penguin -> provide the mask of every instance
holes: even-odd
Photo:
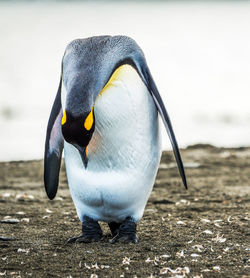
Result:
[[[67,46],[62,60],[60,83],[47,126],[44,161],[44,178],[45,188],[48,198],[52,200],[56,196],[58,185],[60,167],[63,148],[69,188],[78,216],[82,224],[82,234],[71,238],[67,242],[91,242],[100,241],[103,236],[99,221],[108,223],[112,236],[111,242],[138,243],[138,238],[136,232],[137,223],[142,217],[148,199],[153,187],[160,161],[161,153],[161,144],[158,117],[160,113],[170,139],[183,183],[187,189],[187,183],[183,165],[178,146],[168,114],[146,62],[145,57],[141,49],[132,38],[125,36],[97,36],[88,38],[74,40]]]

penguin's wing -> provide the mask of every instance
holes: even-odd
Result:
[[[146,63],[141,63],[138,65],[137,63],[137,69],[138,69],[143,81],[147,87],[152,96],[156,106],[161,116],[171,142],[174,153],[177,163],[182,180],[185,187],[187,190],[187,183],[184,169],[178,145],[175,136],[169,116],[163,102],[159,92],[154,81],[149,69]]]
[[[45,144],[44,165],[44,179],[45,189],[48,197],[52,200],[56,196],[58,185],[60,167],[63,148],[64,142],[61,130],[61,119],[63,114],[62,110],[61,101],[61,94],[62,78],[61,78],[58,90],[51,112],[47,128],[46,140]]]

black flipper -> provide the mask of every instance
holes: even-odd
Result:
[[[44,165],[44,182],[47,195],[52,201],[56,195],[58,187],[59,173],[61,164],[61,160],[64,142],[61,130],[61,120],[63,115],[61,103],[61,94],[62,78],[61,78],[58,90],[51,112],[47,128],[46,140],[45,144]]]
[[[137,65],[137,69],[139,69],[139,73],[141,76],[143,81],[147,87],[152,96],[156,106],[161,116],[171,142],[174,153],[178,167],[184,185],[187,190],[187,183],[184,169],[178,145],[175,136],[169,116],[163,102],[158,90],[147,65],[143,63],[141,67]]]

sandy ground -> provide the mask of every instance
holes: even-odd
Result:
[[[68,189],[64,166],[61,174],[58,194],[54,201],[49,201],[45,194],[42,177],[43,171],[43,161],[27,161],[0,163],[0,236],[14,239],[10,241],[0,240],[0,276],[9,277],[169,277],[249,277],[249,214],[250,156],[250,148],[230,149],[220,149],[207,145],[197,145],[181,151],[185,163],[189,186],[189,191],[185,190],[182,184],[171,152],[164,152],[154,188],[149,200],[143,217],[138,226],[139,245],[132,244],[126,245],[120,243],[112,245],[108,242],[110,236],[106,223],[101,224],[106,235],[102,242],[87,244],[66,244],[68,237],[80,234],[81,226],[76,214]]]

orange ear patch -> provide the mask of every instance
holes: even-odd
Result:
[[[66,123],[67,119],[66,115],[66,111],[65,110],[62,118],[61,123],[63,125]]]

